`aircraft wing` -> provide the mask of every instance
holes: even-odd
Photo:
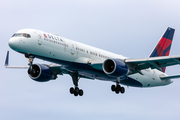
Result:
[[[175,75],[171,76],[163,76],[159,78],[162,80],[167,80],[171,79],[180,78],[180,75]]]
[[[90,63],[88,64],[95,69],[102,71],[103,71],[102,64],[103,66],[103,62],[101,61],[99,61],[95,62],[97,61],[93,61]]]
[[[53,64],[46,65],[48,64],[43,64],[49,67],[51,69],[54,74],[62,75],[65,74],[71,74],[69,73],[74,72],[72,71],[67,69],[63,66],[59,64],[51,63]],[[28,69],[29,68],[28,64],[27,66],[10,66],[9,63],[9,51],[7,51],[6,60],[5,58],[4,66],[7,68],[22,69]],[[95,78],[88,77],[82,74],[79,74],[79,77],[84,78],[90,79],[94,79]]]
[[[180,64],[180,56],[164,56],[160,57],[153,57],[141,59],[126,59],[125,62],[128,66],[132,72],[131,74],[135,73],[140,72],[140,70],[146,69],[148,68],[161,70],[162,72],[162,67],[165,67],[175,65]]]

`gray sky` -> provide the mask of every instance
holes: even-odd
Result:
[[[169,55],[180,55],[180,6],[180,0],[103,0],[72,0],[59,0],[41,1],[33,0],[29,1],[21,0],[0,0],[0,29],[1,37],[0,52],[1,56],[0,61],[3,65],[7,49],[10,51],[10,65],[27,65],[28,61],[24,56],[10,49],[8,45],[9,38],[17,31],[24,28],[32,28],[41,30],[52,33],[56,33],[63,37],[94,46],[106,50],[132,58],[144,58],[148,56],[157,43],[159,39],[168,26],[176,29],[171,51]],[[173,84],[168,86],[151,88],[140,88],[126,87],[126,93],[117,95],[110,90],[110,86],[114,83],[95,80],[80,79],[79,85],[84,91],[84,97],[75,97],[69,93],[69,88],[73,86],[71,77],[66,75],[60,76],[57,80],[44,83],[39,83],[32,80],[28,77],[26,70],[6,69],[1,64],[0,69],[1,74],[0,85],[0,120],[54,120],[65,119],[94,120],[124,119],[129,120],[135,119],[142,120],[162,119],[165,120],[179,120],[180,116],[179,112],[180,108],[180,79],[175,79]],[[166,73],[170,75],[180,74],[180,66],[168,67]],[[36,59],[34,63],[46,63]]]

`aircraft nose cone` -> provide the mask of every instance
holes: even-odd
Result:
[[[19,45],[19,39],[17,38],[12,38],[9,40],[9,44],[10,48],[13,48],[11,49],[16,50]]]

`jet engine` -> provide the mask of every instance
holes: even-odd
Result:
[[[108,59],[104,61],[103,66],[103,70],[108,76],[113,77],[120,77],[125,75],[128,74],[128,68],[126,64],[122,61],[118,59]]]
[[[45,65],[41,64],[33,64],[28,70],[28,74],[30,78],[38,82],[46,82],[55,78],[53,73],[50,68]]]

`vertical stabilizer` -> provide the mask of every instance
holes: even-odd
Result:
[[[9,64],[9,51],[7,51],[7,53],[5,61],[4,66],[8,66]]]
[[[171,46],[175,30],[175,29],[168,27],[164,34],[163,35],[153,51],[152,52],[149,57],[153,57],[164,56],[169,56]],[[164,73],[166,68],[164,67],[163,67],[162,70]]]

